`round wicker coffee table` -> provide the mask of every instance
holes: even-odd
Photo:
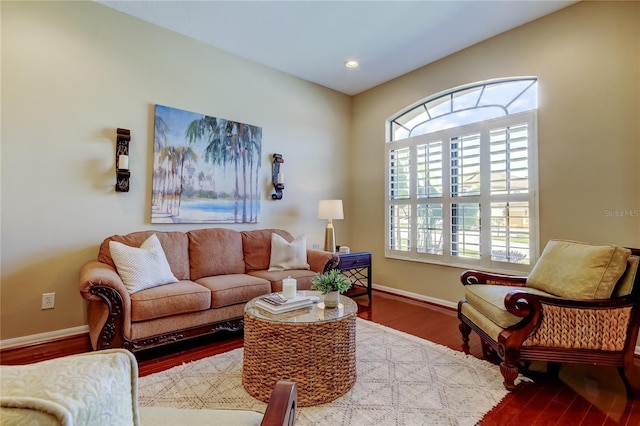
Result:
[[[273,314],[256,306],[257,297],[246,304],[244,316],[244,353],[242,379],[243,385],[249,394],[266,403],[278,379],[297,382],[299,406],[312,406],[329,402],[343,395],[354,385],[356,378],[356,353],[355,324],[358,305],[348,297],[341,296],[339,308],[325,309],[322,303],[301,309],[280,314]]]

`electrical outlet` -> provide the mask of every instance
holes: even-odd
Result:
[[[43,293],[42,296],[42,305],[41,309],[53,309],[55,305],[55,293]]]

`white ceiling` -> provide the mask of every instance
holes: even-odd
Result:
[[[452,1],[440,0],[388,1],[213,1],[117,1],[95,0],[104,5],[195,39],[242,57],[349,95],[356,94],[442,58],[477,43],[573,4],[576,0],[533,0],[488,1],[480,0]],[[358,59],[360,66],[356,69],[347,69],[343,64],[350,58]]]

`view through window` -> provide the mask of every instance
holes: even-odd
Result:
[[[534,262],[537,251],[537,126],[536,121],[537,99],[537,78],[525,77],[487,81],[453,89],[437,94],[409,107],[388,120],[388,133],[386,147],[387,168],[386,211],[386,256],[397,258],[462,266],[524,271]]]

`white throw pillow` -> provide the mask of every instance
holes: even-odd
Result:
[[[296,238],[290,243],[275,232],[272,233],[270,265],[268,271],[280,271],[296,269],[302,269],[306,270],[310,269],[307,259],[306,237],[304,234]]]
[[[122,279],[127,290],[132,293],[153,287],[171,283],[178,282],[178,280],[173,274],[159,240],[155,233],[145,240],[139,248],[132,247],[115,241],[110,241],[109,245],[111,256],[116,266],[118,273]]]

